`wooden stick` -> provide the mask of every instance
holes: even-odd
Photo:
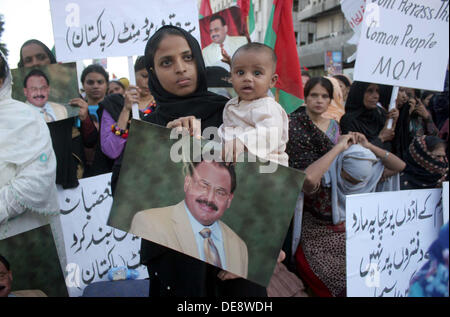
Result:
[[[392,92],[391,98],[388,110],[390,111],[396,107],[396,101],[398,94],[399,90],[399,86],[394,86]],[[393,124],[393,119],[389,119],[387,125],[387,129],[391,129]]]
[[[134,65],[132,56],[128,56],[128,65],[129,69],[130,85],[136,86],[136,81],[134,69]],[[132,118],[138,120],[140,120],[139,111],[139,107],[137,103],[133,103],[132,108]]]

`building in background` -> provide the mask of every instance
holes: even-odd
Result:
[[[298,26],[294,20],[294,26],[298,27],[297,43],[299,44],[299,57],[301,65],[307,67],[312,75],[321,75],[325,73],[325,57],[327,51],[342,51],[343,73],[351,75],[353,74],[354,63],[344,63],[348,58],[356,52],[356,45],[347,44],[347,41],[352,37],[353,32],[342,12],[339,0],[299,0],[298,7],[297,16],[296,14]]]

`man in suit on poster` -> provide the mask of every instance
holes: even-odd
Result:
[[[233,230],[220,220],[226,209],[230,207],[236,185],[236,179],[234,167],[223,162],[207,161],[190,163],[189,172],[184,181],[185,199],[176,205],[167,207],[150,209],[139,212],[134,216],[129,232],[133,234],[207,262],[246,279],[248,271],[248,253],[246,244]]]
[[[247,37],[241,36],[228,36],[228,27],[225,20],[222,16],[216,14],[211,17],[210,22],[210,35],[212,42],[202,50],[203,55],[206,66],[219,66],[225,68],[229,72],[231,66],[221,61],[223,59],[222,52],[222,47],[228,55],[232,57],[236,50],[240,47],[248,43]]]
[[[48,100],[50,92],[50,85],[48,77],[40,70],[34,69],[27,74],[24,80],[24,94],[26,98],[26,103],[33,107],[37,111],[41,113],[46,122],[51,122],[66,119],[68,118],[68,113],[66,108],[58,103],[50,102]]]

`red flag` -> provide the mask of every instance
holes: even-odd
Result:
[[[303,103],[303,87],[301,77],[301,70],[298,55],[292,17],[293,0],[273,0],[273,7],[266,34],[265,43],[274,49],[278,60],[276,72],[280,76],[275,87],[280,90],[280,102],[288,113],[294,110]]]
[[[300,68],[300,64],[297,49],[295,35],[293,27],[292,10],[292,0],[275,0],[275,10],[273,26],[274,30],[277,35],[277,40],[275,46],[275,52],[278,58],[277,66],[277,70],[280,80],[277,86],[284,91],[293,95],[300,99],[303,99],[303,91]]]
[[[250,4],[250,0],[237,0],[237,4],[241,9],[242,17],[247,18],[248,14],[249,16]]]
[[[202,0],[201,2],[199,14],[203,17],[209,16],[212,15],[212,11],[211,7],[210,2],[209,0]]]

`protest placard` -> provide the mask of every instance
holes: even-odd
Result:
[[[143,55],[148,40],[159,27],[166,25],[177,25],[189,32],[200,42],[197,1],[193,0],[169,0],[165,1],[131,0],[126,2],[117,0],[50,0],[50,4],[55,42],[55,47],[57,60],[65,62],[84,59],[122,56]]]
[[[364,18],[361,28],[361,34],[357,51],[357,57],[355,67],[354,79],[360,81],[422,89],[442,91],[444,87],[445,72],[447,67],[449,52],[448,46],[449,42],[448,22],[450,13],[448,0],[429,0],[425,2],[406,0],[390,0],[386,1],[367,1]]]
[[[78,296],[82,295],[84,288],[92,283],[100,281],[108,281],[108,270],[115,267],[124,267],[137,270],[139,274],[138,278],[143,279],[149,277],[146,268],[140,265],[140,238],[110,227],[106,225],[112,203],[112,199],[110,185],[111,173],[80,180],[80,184],[77,188],[64,190],[60,188],[58,193],[61,209],[61,214],[59,218],[65,252],[62,256],[61,264],[66,274],[66,285],[70,296]],[[54,232],[55,238],[59,235]]]
[[[12,276],[12,280],[10,281],[12,294],[17,297],[38,296],[43,296],[56,297],[67,296],[67,290],[65,286],[63,273],[59,264],[58,255],[50,226],[48,224],[30,229],[0,241],[0,253],[9,263]],[[5,284],[8,279],[0,279],[0,294]]]
[[[70,100],[79,97],[77,82],[76,63],[67,63],[65,64],[54,64],[42,66],[36,66],[32,68],[20,68],[12,70],[13,81],[12,94],[13,98],[29,104],[31,108],[39,112],[45,112],[44,118],[49,122],[63,120],[78,115],[80,108],[69,104]]]
[[[247,26],[242,22],[241,15],[241,9],[236,6],[217,12],[211,16],[205,17],[199,21],[201,36],[201,43],[204,60],[207,67],[215,66],[224,68],[228,73],[230,69],[230,65],[222,61],[222,48],[231,58],[238,48],[248,43],[248,40],[246,36]],[[222,74],[217,72],[210,72],[220,77],[226,77]]]
[[[346,242],[347,264],[347,297],[382,297],[407,296],[411,277],[426,263],[428,258],[427,253],[429,246],[437,237],[442,224],[442,216],[441,189],[426,189],[376,193],[346,196]]]
[[[341,0],[340,2],[342,11],[345,17],[348,22],[354,33],[353,37],[347,43],[357,45],[359,40],[361,29],[361,25],[363,21],[364,13],[366,4],[366,0]]]
[[[130,128],[133,132],[128,139],[120,177],[115,194],[115,198],[108,224],[121,230],[127,230],[144,238],[199,260],[206,261],[206,256],[202,257],[204,248],[203,239],[196,229],[207,226],[213,229],[213,234],[221,234],[222,239],[215,240],[221,261],[217,266],[261,285],[267,286],[273,273],[277,259],[295,209],[298,194],[301,190],[305,174],[299,171],[279,165],[274,173],[260,173],[261,162],[245,160],[229,168],[213,160],[209,151],[214,142],[207,137],[212,130],[204,133],[205,140],[198,150],[194,145],[199,140],[192,138],[180,138],[169,129],[144,122],[133,120]],[[204,171],[201,182],[193,177],[191,168]],[[209,160],[201,161],[200,156],[201,151]],[[270,187],[270,196],[266,193]],[[187,139],[187,147],[183,145]]]

